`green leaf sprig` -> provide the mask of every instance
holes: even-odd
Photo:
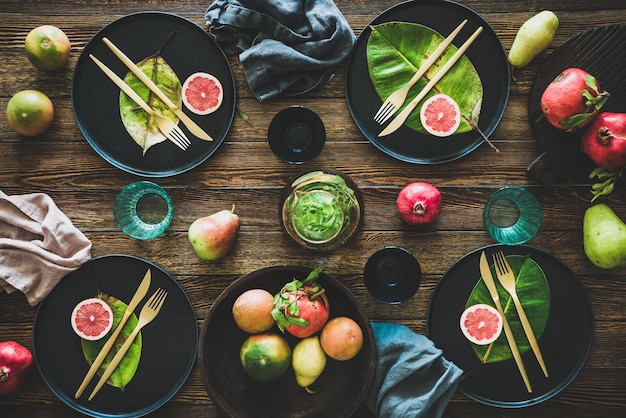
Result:
[[[592,204],[598,197],[610,194],[614,190],[615,184],[620,177],[621,179],[624,167],[620,168],[621,169],[610,170],[599,167],[597,167],[589,174],[589,178],[592,179],[597,178],[599,181],[593,184],[591,190],[593,197],[591,200]]]
[[[309,273],[307,277],[302,281],[295,278],[283,286],[279,293],[274,296],[274,307],[271,313],[279,329],[283,332],[286,326],[295,325],[303,328],[309,325],[309,321],[300,317],[300,312],[298,304],[298,300],[302,298],[306,298],[314,300],[324,294],[325,289],[317,283],[317,279],[324,266],[320,265]]]

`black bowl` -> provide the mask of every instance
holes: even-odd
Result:
[[[388,246],[377,251],[367,260],[364,270],[364,282],[370,294],[382,302],[391,304],[400,303],[409,299],[414,295],[420,286],[422,274],[420,264],[413,255],[407,250],[403,248],[394,246]]]
[[[301,164],[312,160],[320,154],[325,144],[326,136],[324,124],[318,115],[310,109],[300,106],[294,106],[281,110],[272,120],[268,129],[268,142],[271,150],[278,158],[286,162],[294,164]]]
[[[238,328],[232,316],[232,306],[236,298],[244,291],[255,288],[262,288],[273,294],[278,293],[284,284],[294,279],[304,280],[311,270],[305,267],[284,265],[263,268],[245,275],[235,281],[225,289],[212,306],[205,320],[201,334],[199,350],[200,369],[204,385],[211,398],[222,411],[230,417],[255,418],[297,417],[349,417],[363,402],[373,379],[376,362],[376,352],[373,332],[368,318],[352,294],[343,284],[321,272],[318,281],[325,288],[330,304],[330,317],[345,316],[352,318],[359,324],[364,333],[363,347],[357,356],[347,361],[336,361],[328,358],[324,371],[311,387],[316,393],[310,394],[297,384],[291,367],[284,376],[273,382],[257,382],[248,376],[241,365],[239,357],[240,348],[248,334]],[[297,342],[297,338],[285,333],[284,337],[293,349]],[[280,333],[279,329],[275,327],[270,331]]]

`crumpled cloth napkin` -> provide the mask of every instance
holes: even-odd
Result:
[[[216,0],[206,10],[205,19],[209,32],[228,56],[240,53],[239,57],[243,65],[249,87],[260,101],[276,97],[284,97],[300,95],[326,83],[333,77],[337,68],[349,54],[355,42],[356,38],[347,21],[332,0]]]
[[[44,299],[59,281],[66,275],[90,259],[91,242],[75,227],[67,216],[59,209],[50,196],[42,193],[37,193],[9,196],[0,190],[0,293],[4,291],[11,293],[17,289],[24,293],[29,303],[34,306]]]
[[[455,391],[463,371],[453,363],[444,358],[441,350],[437,348],[431,340],[414,332],[404,325],[372,322],[378,357],[374,380],[365,400],[366,405],[377,417],[392,418],[422,417],[433,418],[441,417]]]

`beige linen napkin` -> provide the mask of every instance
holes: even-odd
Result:
[[[76,269],[91,258],[91,243],[84,235],[56,205],[50,196],[40,193],[8,196],[0,190],[0,294],[3,290],[9,293],[18,290],[23,292],[31,306],[38,304],[64,276]]]

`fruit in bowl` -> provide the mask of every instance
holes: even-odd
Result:
[[[376,349],[371,325],[367,316],[352,293],[339,281],[320,271],[316,280],[329,301],[330,315],[327,324],[337,317],[351,318],[363,332],[362,348],[349,360],[336,360],[324,351],[325,361],[319,350],[312,350],[317,353],[316,361],[309,355],[301,356],[302,352],[310,352],[313,342],[304,343],[297,351],[295,367],[290,361],[290,370],[275,380],[266,382],[252,378],[242,365],[240,355],[241,346],[251,335],[238,327],[233,316],[232,307],[236,299],[250,289],[264,289],[274,295],[279,294],[282,288],[295,279],[303,282],[311,272],[310,268],[288,265],[277,265],[256,270],[237,279],[222,292],[211,307],[205,320],[201,334],[199,350],[200,371],[205,388],[217,406],[228,416],[237,417],[273,418],[277,416],[326,417],[331,410],[338,416],[351,416],[362,403],[373,380],[376,362]],[[265,332],[282,337],[292,349],[292,357],[296,346],[306,340],[321,339],[321,332],[305,338],[299,338],[288,332],[281,333],[278,326]],[[312,383],[306,380],[317,374]],[[308,393],[303,386],[316,393]],[[296,371],[300,376],[300,386]]]
[[[599,167],[611,170],[617,169],[626,166],[626,113],[621,113],[601,112],[585,130],[582,143],[583,152]]]

